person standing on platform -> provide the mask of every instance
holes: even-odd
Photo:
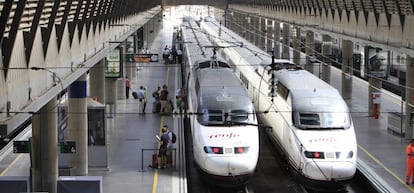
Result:
[[[172,166],[173,154],[175,140],[174,142],[173,137],[174,136],[173,132],[169,129],[168,125],[164,125],[163,128],[164,129],[165,129],[169,139],[167,146],[167,151],[166,155],[167,159],[166,162],[167,167]]]
[[[406,152],[407,158],[406,163],[407,161],[406,179],[406,184],[409,185],[410,179],[411,177],[411,181],[414,185],[414,139],[411,139],[410,143],[406,148]]]
[[[177,63],[180,64],[182,63],[182,52],[180,48],[178,48],[176,52],[177,52]]]
[[[145,100],[145,95],[144,86],[141,85],[137,93],[139,101],[139,113],[142,114],[144,113],[144,107],[145,103],[144,98]]]
[[[168,104],[168,90],[167,85],[164,84],[162,87],[161,91],[160,92],[160,97],[161,109],[161,113],[165,113],[166,107]]]
[[[172,63],[175,63],[173,64],[177,63],[177,50],[175,45],[173,45],[171,50],[171,54],[173,58],[172,61]]]
[[[130,87],[131,86],[130,83],[130,79],[129,81],[128,76],[126,76],[125,79],[126,94],[126,99],[129,99],[129,95]]]
[[[144,85],[143,87],[144,96],[143,99],[143,104],[142,113],[145,114],[145,112],[147,104],[147,89]]]
[[[170,138],[169,137],[166,129],[164,128],[162,128],[162,134],[160,140],[160,146],[158,154],[158,169],[164,168],[166,167],[167,157],[167,149],[168,143]]]

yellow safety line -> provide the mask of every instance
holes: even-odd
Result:
[[[156,193],[157,189],[158,173],[158,171],[155,167],[154,170],[155,172],[154,173],[153,182],[152,193]],[[163,128],[164,122],[164,118],[165,117],[161,116],[160,121],[159,133],[161,134],[162,133],[161,130]]]
[[[7,166],[9,167],[6,167],[4,171],[1,173],[0,172],[0,176],[3,176],[16,162],[21,158],[23,154],[19,154],[13,161],[14,162],[12,162]]]
[[[156,193],[157,191],[158,172],[158,171],[155,167],[154,169],[154,173],[153,182],[152,193]],[[160,135],[162,134],[161,129],[163,128],[164,122],[164,116],[161,116],[160,120],[160,124],[159,131]],[[164,84],[168,85],[169,73],[169,71],[170,69],[168,65],[167,70],[166,79],[166,83]]]
[[[402,179],[397,175],[389,169],[381,162],[377,159],[364,148],[362,146],[358,145],[359,148],[363,151],[372,159],[386,171],[391,175],[396,178],[399,182],[406,186],[411,192],[414,192],[414,189],[410,186],[405,184],[405,180]]]
[[[156,169],[155,169],[153,182],[152,193],[156,193],[157,189],[158,174],[158,170]]]

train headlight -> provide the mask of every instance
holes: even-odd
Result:
[[[324,153],[325,152],[317,152],[305,151],[304,153],[306,158],[319,159],[323,159],[325,158]]]
[[[234,153],[237,154],[239,154],[248,153],[249,149],[249,147],[235,147],[234,149]]]
[[[205,153],[210,154],[223,154],[223,148],[221,147],[215,147],[205,146],[204,149]]]

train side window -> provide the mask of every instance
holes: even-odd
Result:
[[[198,95],[199,91],[199,87],[200,89],[199,80],[197,79],[195,79],[195,90]]]
[[[277,86],[278,87],[277,90],[278,95],[284,99],[285,100],[287,100],[288,94],[289,96],[289,91],[284,85],[279,82]]]

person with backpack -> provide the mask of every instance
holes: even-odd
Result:
[[[168,133],[169,141],[167,147],[167,167],[172,166],[172,162],[173,154],[174,145],[176,142],[177,138],[176,134],[171,131],[168,127],[168,125],[164,125],[163,128],[164,130],[165,128],[167,135]]]

